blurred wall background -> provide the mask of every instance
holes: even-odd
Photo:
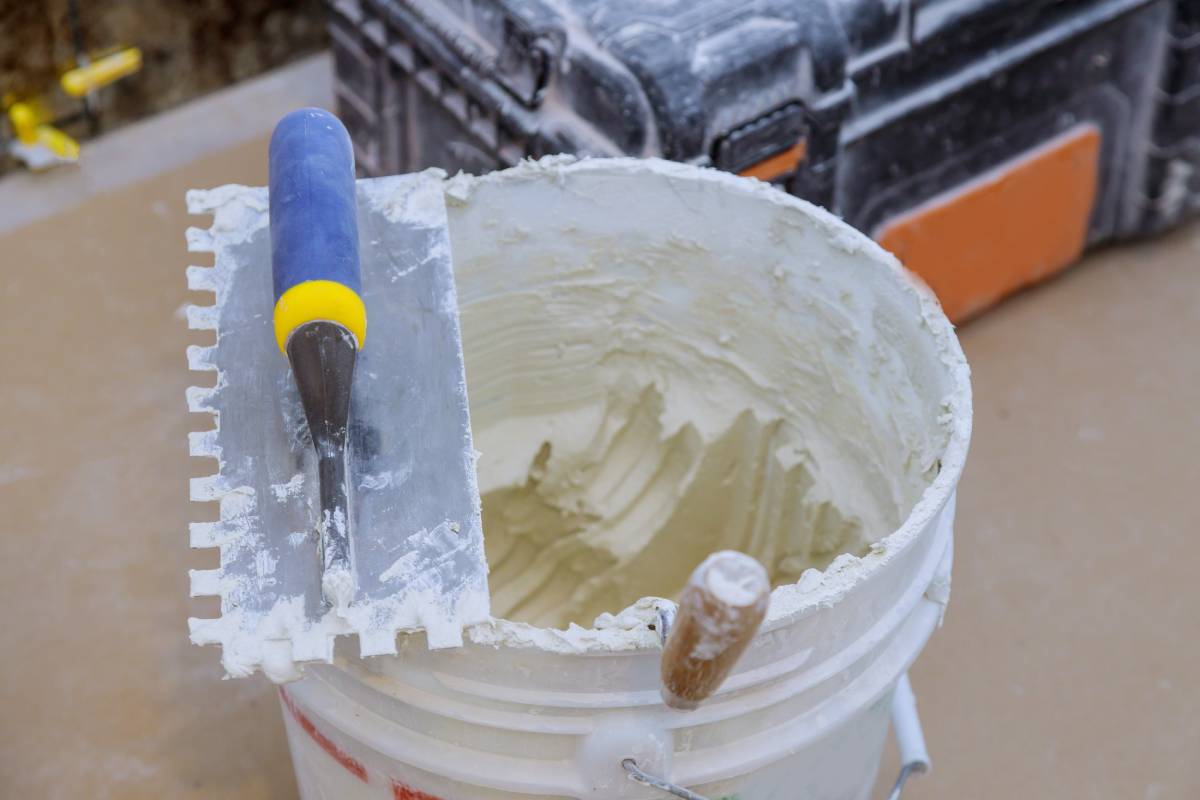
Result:
[[[325,45],[325,13],[320,0],[0,0],[0,97],[23,99],[41,96],[57,116],[79,115],[80,102],[64,95],[58,87],[58,76],[75,65],[79,48],[93,57],[130,45],[142,49],[143,69],[95,93],[95,130],[107,130],[250,77],[320,49]],[[86,139],[91,132],[85,119],[77,119],[62,126],[70,135]],[[6,154],[0,160],[0,173],[16,165]],[[11,135],[5,118],[2,139]]]

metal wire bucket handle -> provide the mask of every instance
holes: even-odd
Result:
[[[931,765],[916,705],[916,699],[908,676],[905,672],[899,680],[892,700],[891,711],[892,727],[899,751],[902,766],[887,800],[898,800],[909,777],[914,774],[927,772]],[[634,758],[627,758],[620,762],[631,780],[684,800],[710,800],[704,796],[647,773],[639,767]],[[662,620],[669,626],[669,620]]]

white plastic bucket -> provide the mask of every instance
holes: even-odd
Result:
[[[512,609],[535,621],[572,618],[615,601],[614,613],[643,594],[671,595],[708,550],[730,545],[761,558],[778,580],[764,627],[719,693],[692,713],[669,710],[660,701],[655,601],[565,632],[500,620],[471,629],[463,649],[429,651],[421,635],[403,636],[397,657],[361,659],[342,641],[336,665],[308,667],[305,680],[281,689],[289,741],[304,799],[653,798],[663,794],[629,780],[622,759],[711,798],[865,798],[876,776],[893,689],[940,620],[948,595],[955,491],[971,432],[968,370],[951,327],[928,292],[871,241],[821,210],[762,184],[707,170],[657,161],[548,159],[487,176],[446,181],[451,227],[493,581],[494,614]],[[540,538],[539,521],[562,517],[570,542]],[[386,196],[386,178],[362,189]]]

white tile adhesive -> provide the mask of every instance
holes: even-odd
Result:
[[[582,161],[554,156],[481,178],[424,174],[446,197],[462,325],[494,616],[465,631],[473,643],[579,653],[658,647],[655,597],[675,595],[698,563],[717,549],[741,549],[765,565],[774,585],[765,628],[817,606],[829,605],[888,561],[936,513],[961,469],[969,433],[968,371],[956,339],[929,292],[913,283],[889,254],[827,213],[773,189],[715,171],[703,173],[714,207],[639,208],[638,180],[698,176],[694,168],[651,160]],[[216,307],[188,309],[190,326],[216,328],[223,297],[247,247],[268,225],[265,189],[228,186],[188,195],[191,212],[214,214],[210,229],[188,231],[190,249],[216,253],[215,268],[189,267],[190,288],[217,292]],[[296,661],[332,659],[331,635],[354,631],[348,620],[329,614],[310,633],[322,642],[304,652],[260,651],[238,638],[245,625],[218,570],[194,572],[193,593],[223,596],[221,619],[192,622],[192,640],[223,644],[225,669],[233,676],[261,667],[274,681],[297,678]],[[547,207],[537,230],[509,223],[505,204],[544,202],[536,186],[550,177],[562,187],[583,174],[629,191],[629,211],[657,233],[642,243],[599,218],[583,226]],[[193,526],[193,546],[222,546],[222,564],[241,521],[253,517],[259,502],[298,501],[313,489],[301,474],[280,476],[265,488],[266,497],[217,477],[193,482],[193,500],[220,500],[221,522]],[[775,252],[771,260],[736,264],[746,280],[730,287],[727,257],[673,230],[688,228],[673,214],[744,213],[744,228],[771,237],[770,249],[748,240],[744,252]],[[359,182],[360,201],[385,219],[403,197],[396,179]],[[284,598],[257,622],[297,636],[306,628],[303,597]],[[932,400],[914,352],[931,348],[955,379],[952,389]],[[361,488],[376,491],[407,478],[401,468],[359,476]],[[192,454],[220,458],[214,432],[192,434]],[[733,187],[768,201],[720,206],[720,193]],[[405,543],[394,566],[397,576],[422,568]],[[192,369],[213,369],[212,349],[191,348]],[[189,407],[207,411],[212,390],[191,389]],[[922,337],[914,337],[896,315],[921,318]],[[459,536],[451,521],[420,536]],[[363,241],[364,286],[369,258],[387,258]],[[866,252],[892,269],[859,268]],[[359,639],[363,655],[393,650]],[[263,562],[260,579],[270,582],[275,565]],[[798,302],[812,325],[796,325]],[[431,644],[447,635],[433,629]]]

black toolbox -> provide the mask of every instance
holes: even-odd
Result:
[[[964,319],[1005,294],[1073,262],[1086,245],[1166,229],[1200,208],[1200,0],[541,0],[331,0],[331,31],[339,112],[351,131],[363,174],[386,174],[434,167],[480,173],[546,154],[656,156],[755,176],[827,208],[882,241],[931,284],[953,318]]]

